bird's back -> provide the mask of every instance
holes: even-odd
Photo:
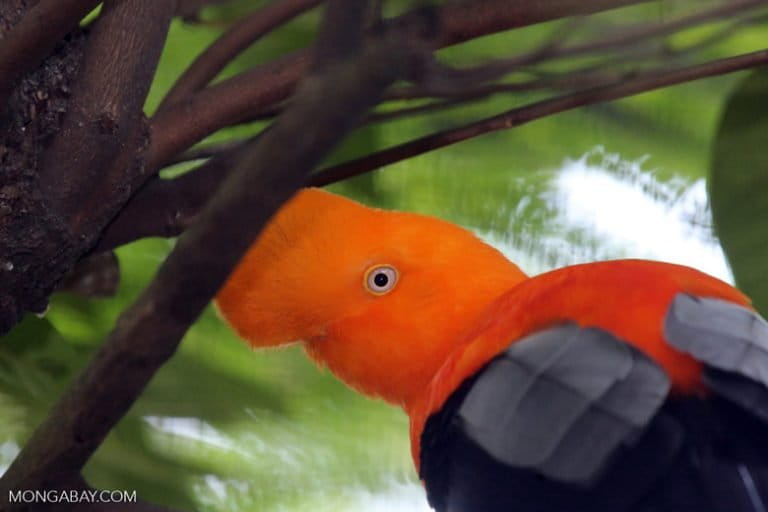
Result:
[[[418,435],[415,451],[431,504],[440,512],[695,512],[768,512],[768,324],[745,304],[743,297],[724,283],[689,269],[659,263],[626,261],[579,266],[529,280],[500,300],[488,321],[477,330],[477,339],[456,352],[433,381],[423,409],[412,409],[412,432]],[[427,410],[422,429],[418,419]]]

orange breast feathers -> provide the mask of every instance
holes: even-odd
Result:
[[[411,418],[411,436],[414,461],[419,464],[419,441],[425,422],[430,415],[440,409],[450,395],[460,384],[513,342],[537,330],[561,323],[573,322],[583,327],[599,327],[632,344],[659,363],[670,376],[674,393],[695,393],[703,391],[700,364],[692,358],[672,348],[663,338],[663,325],[667,310],[675,295],[681,292],[731,301],[743,305],[749,305],[748,297],[726,283],[688,267],[664,263],[639,260],[617,260],[566,267],[521,282],[498,299],[485,311],[460,345],[448,358],[419,399],[414,401],[408,411]]]

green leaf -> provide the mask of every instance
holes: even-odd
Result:
[[[727,102],[714,144],[714,150],[709,180],[710,197],[716,230],[733,271],[738,286],[752,298],[756,308],[764,314],[768,313],[768,259],[765,252],[768,247],[768,164],[768,70],[758,70],[747,76],[734,91]]]

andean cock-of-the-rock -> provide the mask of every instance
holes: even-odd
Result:
[[[319,189],[303,189],[276,214],[219,293],[216,304],[226,321],[255,348],[302,342],[308,355],[359,392],[401,406],[410,417],[413,458],[431,504],[438,512],[768,512],[768,326],[741,292],[718,279],[684,266],[640,260],[620,260],[568,266],[530,278],[499,252],[462,228],[429,216],[373,209]]]

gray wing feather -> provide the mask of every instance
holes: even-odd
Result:
[[[512,466],[532,469],[556,480],[585,485],[597,478],[620,445],[633,445],[665,400],[670,384],[663,370],[640,352],[603,330],[567,325],[541,331],[516,342],[484,370],[467,395],[457,414],[466,434],[494,458]]]
[[[665,337],[670,344],[682,351],[689,353],[704,363],[719,369],[736,373],[754,380],[764,386],[768,386],[768,323],[755,312],[733,303],[717,299],[697,297],[681,293],[675,297],[668,311],[664,326]]]

